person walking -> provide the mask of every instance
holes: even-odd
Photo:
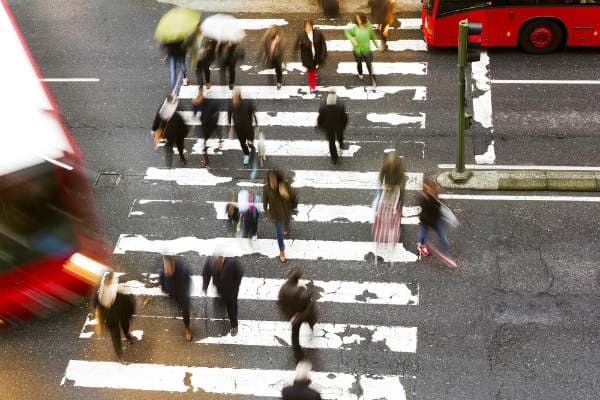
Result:
[[[280,30],[277,26],[272,26],[267,32],[263,38],[262,45],[260,50],[259,57],[263,64],[269,68],[274,68],[276,75],[276,83],[277,89],[280,89],[282,85],[282,79],[283,71],[282,66],[283,62],[284,48],[283,36]]]
[[[297,363],[305,357],[299,342],[299,333],[301,325],[305,322],[309,324],[312,331],[317,320],[317,311],[315,301],[311,294],[305,286],[299,284],[299,280],[303,274],[299,267],[293,267],[288,274],[286,282],[282,286],[278,295],[278,305],[281,312],[291,323],[292,327],[292,346]]]
[[[102,335],[104,325],[108,329],[116,356],[119,362],[124,363],[120,331],[122,331],[128,343],[133,344],[136,340],[131,334],[129,329],[132,316],[135,312],[135,301],[132,295],[124,294],[118,291],[118,276],[111,272],[106,272],[103,277],[98,291],[94,296],[92,302],[96,317],[96,329],[98,335]]]
[[[171,90],[174,92],[177,86],[178,74],[177,76],[178,66],[182,76],[182,85],[186,86],[188,83],[186,63],[187,46],[185,40],[178,41],[162,44],[167,54],[171,86]]]
[[[362,80],[363,78],[363,70],[362,63],[365,62],[372,85],[376,86],[376,80],[372,68],[372,52],[370,47],[371,41],[377,46],[375,34],[365,14],[360,13],[355,16],[356,24],[352,27],[345,30],[345,35],[352,44],[353,46],[353,52],[357,65],[358,78]]]
[[[446,230],[442,218],[441,208],[442,204],[439,198],[439,193],[438,186],[432,178],[426,177],[423,181],[423,190],[420,194],[419,204],[421,208],[419,216],[420,225],[419,226],[418,251],[421,256],[429,256],[430,252],[425,245],[425,242],[429,229],[433,228],[436,232],[440,240],[442,254],[447,258],[449,253],[449,245]]]
[[[229,42],[219,42],[217,45],[217,51],[220,67],[221,81],[224,82],[227,74],[229,77],[229,89],[233,90],[235,83],[236,74],[235,70],[237,63],[244,59],[245,53],[241,46],[237,43]]]
[[[239,289],[243,275],[243,270],[236,258],[226,258],[222,256],[207,257],[202,273],[203,281],[203,292],[206,293],[211,279],[219,295],[225,302],[227,311],[230,321],[231,328],[230,332],[231,336],[236,336],[238,331],[238,299]]]
[[[282,388],[282,400],[320,400],[322,399],[320,395],[316,390],[309,387],[311,383],[309,375],[312,365],[309,360],[302,360],[296,364],[296,374],[292,385]]]
[[[406,183],[408,179],[405,173],[404,164],[395,151],[391,151],[386,156],[380,170],[378,178],[380,190],[374,204],[375,214],[372,230],[373,238],[376,243],[389,243],[396,244],[399,240],[403,205]]]
[[[187,341],[192,341],[192,334],[190,326],[190,304],[191,276],[189,268],[184,264],[182,260],[165,254],[162,258],[162,267],[159,274],[159,281],[161,290],[169,296],[176,304],[182,315],[185,328],[185,336]]]
[[[257,128],[258,127],[258,123],[255,106],[252,101],[242,99],[240,90],[236,88],[233,92],[231,101],[228,106],[228,128],[231,138],[233,129],[236,133],[244,155],[243,158],[243,165],[249,165],[250,155],[249,145],[254,152],[254,144],[253,146],[254,137],[253,120]]]
[[[325,131],[327,139],[329,143],[329,148],[331,160],[333,164],[337,164],[338,158],[338,154],[336,146],[336,140],[339,142],[340,150],[344,149],[344,134],[348,121],[348,115],[346,111],[345,106],[339,99],[336,94],[335,89],[330,89],[330,90],[325,103],[320,107],[317,121],[317,126]]]
[[[269,170],[267,177],[267,183],[263,188],[263,212],[265,217],[271,219],[275,226],[278,245],[280,251],[279,258],[281,263],[286,263],[284,236],[289,235],[289,223],[292,215],[297,207],[297,198],[295,192],[284,178],[282,172],[275,170]]]
[[[155,116],[151,131],[151,135],[155,136],[158,129],[164,130],[162,137],[166,137],[165,150],[165,162],[167,168],[172,168],[173,147],[174,143],[177,147],[180,159],[183,165],[186,165],[187,161],[184,155],[184,140],[188,133],[188,128],[185,122],[181,116],[176,110],[178,105],[178,97],[172,94],[169,94]]]
[[[210,67],[216,58],[216,49],[217,43],[215,40],[202,35],[201,31],[198,29],[195,36],[195,39],[191,47],[190,56],[190,67],[195,71],[200,91],[201,91],[205,82],[206,84],[206,88],[210,89],[212,85],[211,82],[211,74]]]
[[[387,42],[389,27],[394,21],[394,10],[395,0],[369,0],[368,5],[371,9],[371,21],[377,24],[377,29],[378,35],[381,41],[381,47],[384,51],[388,50]]]
[[[324,36],[320,30],[313,27],[312,20],[308,19],[304,21],[304,31],[296,39],[295,51],[300,50],[300,55],[302,64],[307,70],[307,76],[309,88],[311,92],[316,90],[316,79],[319,66],[323,64],[327,57],[327,48]]]
[[[222,138],[221,131],[218,126],[219,109],[219,105],[217,101],[213,99],[204,96],[202,87],[200,87],[197,97],[192,102],[192,109],[194,118],[199,112],[200,114],[201,129],[203,142],[203,159],[201,163],[202,168],[207,167],[209,163],[208,150],[208,141],[216,131],[219,139],[219,146],[221,146],[223,141]]]

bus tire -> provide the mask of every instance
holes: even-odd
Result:
[[[553,52],[563,43],[564,35],[563,30],[560,25],[556,21],[549,19],[536,19],[526,23],[521,29],[519,37],[519,43],[522,49],[527,53],[540,54],[544,54]]]

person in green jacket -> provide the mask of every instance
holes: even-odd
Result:
[[[372,54],[370,44],[372,42],[378,47],[375,34],[365,14],[361,13],[355,15],[356,21],[356,25],[344,31],[348,40],[352,42],[354,55],[357,65],[358,75],[359,79],[363,79],[363,74],[362,63],[365,62],[368,70],[372,85],[375,86],[376,82],[372,69]]]

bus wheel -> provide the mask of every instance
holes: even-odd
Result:
[[[537,19],[526,24],[521,30],[519,37],[519,42],[522,49],[526,52],[536,54],[541,54],[550,53],[554,51],[560,46],[563,41],[563,31],[558,23],[549,19]]]

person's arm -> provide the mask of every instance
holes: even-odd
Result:
[[[256,112],[256,108],[253,102],[252,104],[251,102],[250,107],[251,111],[256,128],[257,126],[258,128],[259,124],[257,118]]]
[[[269,204],[269,191],[268,186],[267,188],[268,183],[264,186],[263,187],[263,194],[262,198],[263,202],[263,211],[265,218],[268,218],[269,212],[268,208]]]
[[[158,110],[155,115],[151,129],[151,133],[154,134],[154,130],[155,131],[159,128],[161,121],[161,120]]]
[[[353,46],[357,46],[356,31],[357,26],[356,25],[352,27],[345,30],[344,32],[347,39],[353,43]]]

